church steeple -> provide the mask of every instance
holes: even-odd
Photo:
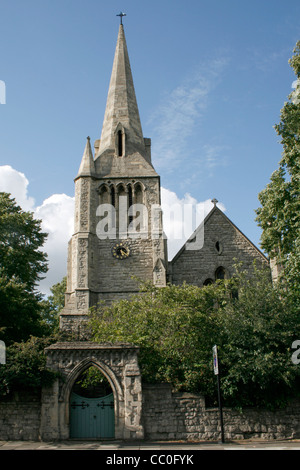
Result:
[[[126,156],[137,152],[144,156],[146,152],[143,134],[135,92],[131,69],[125,37],[123,24],[120,24],[111,77],[100,143],[96,158],[108,150],[113,150],[116,156]]]
[[[122,22],[119,30],[104,118],[101,141],[96,140],[94,157],[88,137],[78,174],[75,180],[75,203],[74,232],[69,243],[66,306],[60,314],[61,328],[75,332],[86,321],[89,308],[103,301],[107,305],[122,298],[126,299],[139,292],[139,283],[136,279],[151,281],[157,286],[165,286],[167,261],[166,241],[163,237],[162,218],[159,210],[160,202],[160,178],[151,164],[151,139],[144,138],[139,113]],[[120,13],[121,21],[125,14]]]

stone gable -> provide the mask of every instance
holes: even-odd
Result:
[[[268,265],[268,259],[252,243],[228,218],[221,210],[216,207],[208,214],[204,222],[190,239],[189,247],[186,243],[169,264],[169,280],[171,283],[178,284],[186,283],[201,286],[209,282],[213,282],[224,273],[226,278],[230,278],[234,273],[234,264],[242,262],[242,268],[246,270],[250,276],[253,271],[253,261],[256,260],[259,265],[264,266]],[[197,237],[202,229],[203,247],[195,249],[190,249],[193,245],[193,238]]]

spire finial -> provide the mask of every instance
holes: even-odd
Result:
[[[216,207],[216,205],[218,202],[219,201],[215,198],[210,201],[214,204],[214,207]]]
[[[120,24],[122,25],[123,24],[122,19],[124,16],[128,16],[125,14],[127,13],[121,12],[115,16],[119,16],[120,18]]]

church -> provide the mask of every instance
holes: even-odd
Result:
[[[233,276],[235,262],[242,262],[249,276],[253,275],[253,261],[268,266],[268,261],[260,251],[217,206],[217,200],[213,198],[211,210],[170,262],[167,256],[167,241],[164,235],[162,219],[160,178],[151,163],[151,140],[143,136],[122,21],[121,21],[111,76],[101,137],[92,146],[88,137],[75,181],[75,228],[68,247],[67,291],[65,297],[65,306],[60,315],[60,327],[63,332],[72,333],[74,340],[58,342],[45,348],[47,367],[59,374],[52,385],[43,387],[35,421],[35,433],[26,434],[27,438],[47,441],[67,439],[106,439],[139,440],[144,439],[219,440],[219,409],[206,407],[203,395],[173,391],[171,384],[158,383],[150,384],[144,383],[139,365],[139,346],[127,343],[99,343],[86,340],[84,326],[90,308],[102,300],[107,305],[120,299],[128,299],[139,291],[139,279],[151,282],[160,289],[170,283],[177,285],[184,283],[202,286]],[[295,417],[291,406],[292,417],[283,415],[281,421],[276,413],[270,419],[270,412],[254,417],[251,410],[242,414],[226,410],[227,435],[231,439],[239,439],[250,431],[262,437],[271,435],[292,436]],[[91,369],[101,373],[102,381],[98,378],[95,390],[84,389],[80,386],[82,378]],[[27,416],[20,412],[19,427]]]
[[[184,282],[201,286],[232,276],[235,262],[241,262],[250,275],[254,259],[261,265],[268,265],[268,260],[264,255],[217,206],[217,200],[213,198],[213,208],[200,225],[170,262],[168,259],[166,238],[164,234],[161,209],[160,178],[151,162],[151,139],[144,137],[138,108],[122,19],[119,30],[102,129],[101,138],[95,141],[93,148],[88,136],[75,183],[75,204],[74,231],[68,247],[67,288],[65,299],[65,306],[60,315],[60,329],[80,335],[81,323],[87,318],[89,308],[103,301],[108,304],[140,292],[138,280],[153,282],[154,286],[163,287],[168,283],[180,285]]]
[[[253,262],[269,267],[269,262],[263,254],[220,209],[216,199],[212,199],[212,208],[172,259],[168,261],[166,240],[163,225],[160,178],[151,162],[151,140],[143,135],[123,26],[121,18],[101,137],[92,144],[88,136],[75,181],[75,205],[74,232],[68,244],[67,283],[64,308],[60,314],[60,330],[71,334],[66,341],[62,340],[44,349],[47,369],[54,372],[53,381],[33,390],[24,390],[0,401],[0,439],[54,442],[80,438],[91,449],[105,449],[107,440],[136,441],[147,439],[155,441],[171,440],[175,444],[181,441],[218,441],[220,437],[220,409],[206,405],[205,397],[197,393],[174,390],[171,383],[147,383],[143,378],[139,363],[140,346],[124,342],[98,343],[85,339],[85,323],[88,317],[89,308],[103,302],[108,305],[120,299],[128,299],[139,292],[139,280],[149,281],[162,290],[168,284],[179,285],[185,283],[201,287],[232,276],[236,262],[241,262],[249,276],[253,275]],[[300,404],[294,403],[285,410],[226,409],[225,424],[226,438],[230,440],[255,438],[270,439],[294,439],[299,437]],[[90,370],[97,373],[96,378],[88,387],[82,385]],[[211,353],[211,373],[214,373]]]

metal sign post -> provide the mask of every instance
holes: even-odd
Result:
[[[213,361],[214,373],[217,377],[218,394],[219,410],[220,415],[221,433],[221,442],[223,443],[225,442],[224,435],[223,417],[222,406],[221,394],[220,379],[220,374],[218,356],[217,347],[216,345],[212,347],[213,351]]]

